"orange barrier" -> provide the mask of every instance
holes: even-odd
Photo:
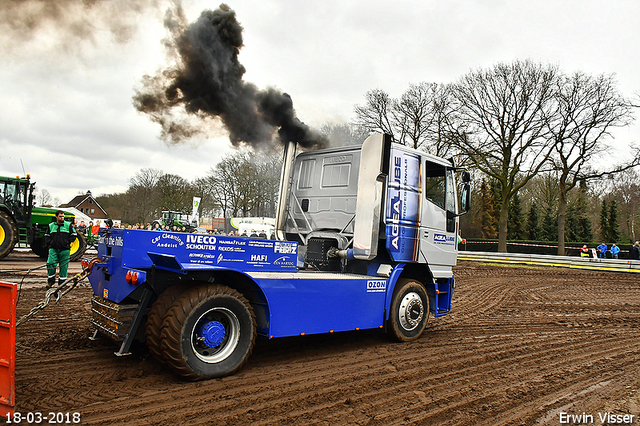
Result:
[[[13,416],[15,403],[15,348],[16,324],[17,284],[0,282],[0,414],[5,418],[9,415]]]

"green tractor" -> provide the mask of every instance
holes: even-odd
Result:
[[[0,260],[8,255],[17,243],[29,244],[33,253],[44,259],[48,257],[48,250],[44,245],[44,236],[47,226],[55,220],[55,213],[57,209],[38,207],[33,207],[35,183],[30,182],[30,175],[25,178],[17,178],[0,177]],[[78,236],[71,246],[71,261],[79,260],[86,250],[87,243],[84,235],[78,232]],[[65,211],[65,220],[73,221],[75,216]]]
[[[184,213],[176,211],[162,211],[162,219],[153,221],[152,225],[155,227],[156,223],[163,227],[167,224],[171,229],[174,225],[180,228],[184,227],[187,232],[193,232],[197,227],[197,221],[190,221],[188,215]]]

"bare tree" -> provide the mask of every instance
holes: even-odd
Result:
[[[332,147],[336,147],[354,145],[361,145],[370,132],[362,127],[356,127],[355,125],[345,124],[326,123],[320,128],[320,132],[327,137]]]
[[[125,211],[126,217],[122,218],[132,222],[151,222],[158,214],[158,192],[157,187],[160,180],[164,173],[160,170],[152,168],[143,168],[128,181],[130,185],[127,191],[128,202]]]
[[[219,214],[222,214],[222,206],[218,197],[218,183],[213,173],[213,169],[211,169],[208,175],[204,177],[196,179],[193,183],[194,195],[202,198],[199,205],[199,211],[200,217],[215,217]]]
[[[375,89],[366,93],[365,97],[367,102],[363,105],[355,105],[354,110],[356,117],[354,123],[356,127],[364,129],[369,132],[380,132],[388,134],[392,136],[393,140],[399,141],[392,112],[395,103],[394,99],[389,96],[389,94],[379,89]]]
[[[193,194],[193,190],[189,182],[180,176],[173,174],[165,174],[160,177],[157,185],[159,207],[163,210],[170,210],[183,212],[187,213],[191,212]]]
[[[451,86],[453,103],[450,124],[451,135],[456,147],[468,160],[475,167],[485,174],[497,180],[500,185],[499,240],[499,251],[506,252],[507,230],[509,214],[509,206],[512,196],[534,176],[540,171],[549,158],[552,148],[547,132],[546,119],[553,113],[553,89],[558,72],[555,67],[535,64],[530,61],[516,61],[510,64],[499,64],[490,69],[470,72]]]
[[[637,153],[624,163],[602,170],[595,170],[591,168],[594,159],[601,158],[610,147],[607,143],[611,138],[610,132],[613,128],[627,126],[633,121],[631,102],[618,92],[613,75],[601,75],[593,77],[579,71],[569,76],[563,76],[557,80],[555,95],[557,107],[547,121],[554,143],[554,153],[552,160],[554,167],[558,172],[559,193],[558,210],[558,254],[563,255],[565,251],[565,228],[568,193],[578,185],[580,181],[585,181],[619,173],[640,164],[640,157]]]
[[[36,203],[39,206],[44,206],[51,205],[52,203],[52,197],[48,190],[44,189],[41,189],[41,190],[37,192]]]
[[[212,196],[217,200],[225,217],[269,216],[273,216],[275,212],[281,169],[281,156],[277,154],[266,154],[258,155],[254,152],[249,150],[241,150],[228,155],[221,160],[215,167],[211,169],[206,179],[211,185]]]
[[[424,82],[417,84],[411,84],[399,99],[392,98],[385,92],[379,89],[371,91],[366,94],[367,102],[363,105],[356,105],[355,110],[356,116],[354,127],[363,129],[363,133],[381,132],[390,134],[395,142],[436,155],[447,155],[450,151],[452,146],[446,126],[450,112],[450,91],[448,86],[431,83]]]
[[[417,149],[425,144],[431,134],[431,129],[437,117],[434,111],[434,99],[438,88],[437,84],[424,82],[419,84],[411,84],[409,88],[394,105],[393,112],[394,118],[398,128],[400,129],[400,142],[415,149]]]
[[[612,190],[614,197],[618,200],[618,204],[620,208],[620,216],[623,222],[623,233],[632,241],[636,241],[640,239],[640,173],[632,168],[616,175],[613,180]]]

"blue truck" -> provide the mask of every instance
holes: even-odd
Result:
[[[145,341],[151,354],[188,381],[231,375],[244,365],[250,355],[257,337],[271,338],[380,328],[399,341],[415,340],[424,332],[429,316],[439,317],[450,312],[454,280],[452,269],[457,255],[458,217],[469,209],[469,173],[447,160],[392,143],[389,135],[373,134],[360,145],[296,153],[296,143],[289,143],[285,149],[274,240],[112,228],[101,230],[97,258],[91,262],[89,279],[94,292],[91,321],[96,330],[94,336],[104,335],[122,343],[116,355],[128,355],[133,340]],[[460,196],[455,179],[461,175]]]

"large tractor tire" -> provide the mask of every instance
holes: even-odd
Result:
[[[225,376],[232,374],[242,367],[252,352],[257,334],[256,317],[248,301],[238,292],[228,287],[220,285],[201,285],[187,290],[178,297],[166,315],[161,328],[161,344],[164,361],[178,374],[189,380],[199,380]]]
[[[183,286],[177,285],[166,289],[154,303],[151,308],[147,317],[145,333],[146,343],[150,353],[155,358],[162,363],[164,362],[161,346],[160,334],[163,321],[167,313],[175,301],[185,289]]]
[[[76,261],[81,259],[87,248],[86,238],[82,233],[78,233],[76,239],[71,243],[70,248],[70,261]],[[44,238],[35,238],[31,244],[31,248],[33,253],[43,259],[48,259],[48,248],[44,246]]]
[[[31,248],[33,253],[41,258],[46,260],[48,256],[48,250],[44,245],[44,239],[42,238],[35,238],[31,244]]]
[[[429,303],[429,299],[424,286],[420,282],[410,279],[398,279],[391,304],[388,330],[396,340],[405,342],[417,339],[422,333],[426,327],[430,312]]]
[[[18,229],[14,221],[8,215],[3,212],[0,212],[0,259],[6,257],[13,249],[18,240]]]
[[[70,261],[77,261],[81,259],[85,252],[87,248],[87,244],[86,237],[82,233],[78,232],[77,234],[77,238],[71,243],[70,248]]]

